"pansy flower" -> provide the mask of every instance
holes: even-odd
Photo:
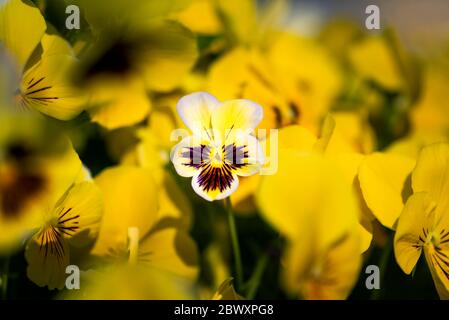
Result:
[[[411,274],[423,252],[433,278],[438,293],[442,299],[449,299],[449,201],[447,196],[449,192],[449,144],[439,143],[424,148],[419,155],[416,166],[412,173],[412,186],[414,194],[409,197],[399,218],[394,243],[394,249],[397,262],[406,274]]]
[[[68,120],[78,115],[83,109],[85,101],[83,95],[70,84],[70,74],[77,62],[69,45],[65,40],[57,35],[52,34],[38,8],[28,0],[9,0],[0,7],[0,41],[15,62],[20,78],[14,93],[15,103],[18,108],[35,110],[60,120]]]
[[[177,105],[177,110],[183,121],[193,134],[185,138],[177,144],[172,155],[172,161],[178,174],[184,177],[192,177],[192,186],[196,193],[208,201],[219,200],[227,197],[235,191],[239,184],[238,176],[250,176],[256,174],[260,169],[263,163],[262,148],[257,138],[251,134],[263,118],[263,110],[259,105],[251,101],[242,99],[232,100],[221,103],[214,97],[207,93],[200,92],[191,94],[181,98]]]
[[[20,244],[28,231],[36,226],[42,211],[46,209],[48,205],[56,202],[72,184],[82,172],[82,163],[67,137],[61,134],[56,127],[44,118],[27,113],[4,113],[0,113],[0,248],[0,252],[6,252],[16,249]]]
[[[72,186],[51,209],[42,215],[41,226],[29,241],[26,247],[25,256],[28,263],[27,275],[35,283],[40,286],[47,286],[51,289],[57,288],[61,289],[64,285],[66,276],[66,267],[71,263],[70,251],[70,247],[81,248],[89,246],[93,241],[98,233],[103,207],[102,197],[100,191],[92,181],[87,181]]]

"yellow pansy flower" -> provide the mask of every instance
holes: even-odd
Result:
[[[113,168],[107,169],[95,177],[95,181],[102,191],[104,197],[105,211],[97,242],[92,250],[92,254],[102,258],[111,263],[126,262],[149,266],[167,271],[186,278],[195,279],[197,272],[197,257],[196,246],[182,223],[174,223],[160,215],[160,199],[158,185],[149,169],[129,166],[120,166]]]
[[[300,257],[302,247],[296,241],[290,249],[286,262],[286,271],[284,275],[284,281],[291,292],[297,292],[303,297],[310,300],[342,300],[347,298],[350,293],[359,274],[361,267],[362,257],[360,254],[360,238],[356,229],[335,242],[324,252],[322,257],[315,262],[306,272],[308,273],[303,276],[303,281],[290,281],[298,275],[298,263],[302,261]]]
[[[237,47],[219,58],[209,69],[207,80],[207,89],[220,99],[244,98],[253,100],[264,106],[264,119],[261,124],[261,128],[276,128],[292,124],[300,124],[318,133],[319,124],[329,110],[341,87],[341,81],[340,70],[326,50],[313,41],[293,34],[280,33],[270,45],[268,50],[263,50],[258,47],[253,48]],[[304,64],[296,64],[297,59],[308,62]]]
[[[226,198],[236,190],[239,182],[238,176],[250,176],[256,174],[261,168],[263,161],[262,149],[258,139],[251,134],[263,118],[262,106],[248,100],[232,100],[221,103],[210,94],[200,92],[185,96],[177,103],[177,109],[180,116],[193,135],[185,137],[182,141],[177,144],[173,151],[172,161],[178,174],[184,177],[192,177],[192,186],[196,193],[208,201],[218,200]]]
[[[128,1],[114,0],[107,9],[111,18],[105,19],[104,7],[90,1],[80,1],[81,6],[85,11],[87,20],[93,28],[94,36],[94,42],[82,59],[83,66],[79,74],[79,80],[86,88],[90,95],[90,103],[92,107],[89,111],[92,120],[109,129],[114,129],[139,123],[147,117],[152,107],[152,102],[149,96],[149,91],[166,92],[171,91],[179,85],[194,63],[197,55],[197,50],[194,35],[188,30],[177,22],[166,19],[173,10],[178,7],[177,1],[169,1],[163,3],[154,1],[134,1],[132,6]]]
[[[309,299],[325,298],[338,299],[343,299],[349,294],[358,277],[361,260],[360,234],[357,221],[359,214],[356,198],[348,184],[339,170],[331,161],[319,155],[300,151],[293,149],[280,149],[280,155],[279,170],[275,175],[263,177],[257,196],[258,204],[264,217],[287,238],[288,244],[283,275],[285,287],[291,292]],[[298,189],[284,187],[287,181],[298,181],[302,187]],[[333,274],[337,275],[338,282],[327,281]],[[332,268],[332,273],[325,273]]]
[[[17,247],[28,231],[38,225],[40,214],[47,209],[49,204],[54,204],[64,193],[76,179],[82,171],[81,161],[72,146],[69,140],[58,132],[56,128],[40,117],[36,117],[31,114],[16,114],[2,113],[0,117],[0,252],[8,251]]]
[[[70,251],[70,247],[81,248],[85,248],[92,244],[97,235],[103,210],[103,206],[101,194],[99,190],[93,182],[82,182],[70,188],[53,207],[50,211],[44,212],[41,216],[42,219],[38,230],[27,243],[25,251],[25,256],[28,263],[27,274],[30,279],[39,286],[48,286],[50,290],[56,288],[62,289],[64,285],[66,277],[66,268],[71,262]]]
[[[415,167],[412,174],[413,195],[407,201],[399,219],[394,241],[394,249],[397,262],[406,274],[411,274],[423,252],[433,278],[438,293],[442,299],[449,299],[449,213],[449,144],[439,143],[424,148],[420,153]]]
[[[20,82],[17,86],[15,94],[15,101],[18,108],[36,110],[52,117],[62,120],[68,120],[78,115],[84,109],[85,97],[70,84],[70,76],[77,62],[68,43],[57,35],[48,33],[47,25],[39,10],[29,0],[9,0],[0,7],[0,40],[15,60],[20,77]]]

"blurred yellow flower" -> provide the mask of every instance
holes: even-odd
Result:
[[[97,242],[92,251],[92,255],[104,258],[108,262],[113,263],[126,262],[154,267],[193,280],[197,275],[197,255],[196,246],[186,230],[185,225],[171,221],[163,220],[165,216],[160,213],[160,199],[164,200],[159,195],[158,185],[154,179],[150,170],[143,168],[127,166],[121,166],[105,170],[94,179],[104,195],[105,209],[104,215]],[[164,209],[170,209],[165,204]]]
[[[90,113],[92,120],[109,129],[114,129],[139,123],[147,117],[151,109],[150,91],[165,92],[171,91],[179,85],[192,66],[196,59],[197,53],[196,43],[193,34],[179,23],[166,19],[173,8],[177,8],[177,2],[183,1],[170,1],[164,2],[135,0],[131,6],[128,1],[116,0],[107,6],[113,19],[104,19],[105,14],[103,6],[96,4],[91,1],[79,1],[86,14],[86,18],[92,27],[95,35],[95,41],[82,59],[83,65],[79,74],[79,80],[90,94]],[[145,13],[148,15],[143,19],[135,18]]]
[[[320,298],[341,299],[345,298],[350,292],[357,279],[361,261],[359,256],[361,252],[360,237],[358,226],[359,211],[356,198],[348,184],[336,166],[329,160],[319,155],[306,153],[293,149],[281,149],[279,156],[279,170],[275,175],[263,177],[257,196],[257,201],[264,217],[286,237],[289,244],[285,258],[284,283],[287,289],[294,294],[301,295],[306,298],[316,299]],[[299,188],[285,188],[289,181],[297,181]],[[337,275],[338,282],[327,281],[333,274]],[[354,234],[355,240],[350,239]],[[332,273],[327,272],[332,268]],[[346,241],[346,237],[351,240]],[[332,262],[332,266],[327,265]]]
[[[291,292],[299,292],[300,296],[312,300],[342,300],[347,298],[350,293],[359,274],[361,267],[362,257],[360,254],[360,239],[356,229],[343,237],[330,246],[328,250],[323,252],[323,256],[316,260],[312,266],[306,272],[302,281],[292,281],[298,274],[298,263],[302,262],[301,255],[302,246],[296,241],[288,253],[286,262],[285,283]]]
[[[350,63],[361,78],[374,81],[386,89],[393,91],[398,91],[404,88],[404,80],[401,73],[400,66],[391,45],[387,41],[386,37],[378,35],[364,38],[350,47],[348,54]]]
[[[15,101],[18,108],[37,110],[49,116],[62,120],[68,120],[78,115],[83,109],[86,101],[84,96],[70,84],[70,77],[77,62],[68,43],[57,35],[48,33],[49,29],[39,10],[29,0],[9,0],[0,7],[0,40],[15,60],[18,71],[21,75],[20,82],[15,93]]]
[[[212,95],[199,92],[184,97],[178,102],[177,109],[179,114],[188,128],[192,131],[193,135],[185,137],[182,141],[178,143],[173,152],[172,161],[178,174],[184,177],[192,177],[192,186],[196,193],[208,201],[218,200],[226,198],[236,190],[239,182],[238,176],[250,176],[258,173],[263,163],[263,156],[261,146],[258,140],[251,134],[263,118],[262,107],[248,100],[232,100],[221,103]]]
[[[73,290],[61,296],[62,299],[91,300],[186,300],[195,298],[195,292],[191,282],[159,269],[140,265],[123,264],[119,265],[109,266],[98,271],[88,271],[83,275],[81,280],[83,284],[79,290]]]
[[[85,248],[92,244],[97,235],[103,210],[103,205],[101,193],[93,182],[82,182],[71,187],[55,205],[51,210],[42,213],[40,227],[28,242],[26,246],[25,256],[28,263],[27,274],[30,279],[39,286],[48,286],[49,289],[57,288],[62,289],[65,283],[66,276],[66,267],[71,263],[70,254],[70,247],[81,248]]]
[[[6,251],[16,248],[29,230],[39,225],[41,214],[56,202],[72,184],[82,172],[81,161],[68,140],[53,126],[44,119],[28,114],[9,114],[3,113],[0,117],[0,252]]]
[[[320,123],[329,110],[341,87],[341,77],[339,67],[326,50],[313,41],[293,34],[285,33],[278,33],[266,51],[259,48],[250,48],[238,47],[218,59],[211,67],[208,73],[207,89],[220,99],[245,98],[255,101],[264,106],[265,117],[260,126],[264,128],[276,128],[292,124],[300,124],[317,133]],[[300,60],[304,63],[296,63]]]
[[[394,245],[396,260],[406,274],[410,274],[415,267],[423,251],[429,267],[438,293],[442,299],[449,299],[449,262],[448,258],[449,252],[449,213],[449,144],[439,143],[424,148],[420,153],[415,167],[412,174],[412,180],[413,194],[408,200],[399,218]]]

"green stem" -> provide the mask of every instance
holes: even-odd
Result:
[[[231,239],[233,250],[234,259],[236,276],[236,287],[238,291],[242,288],[243,280],[243,275],[241,258],[240,249],[238,238],[235,221],[233,212],[232,211],[232,205],[230,201],[229,196],[225,201],[229,228]]]
[[[2,291],[2,300],[6,300],[7,298],[8,279],[9,273],[10,258],[8,257],[6,257],[4,263],[2,279],[1,283]]]
[[[382,298],[382,295],[384,291],[385,285],[384,286],[385,281],[386,269],[387,269],[390,258],[393,248],[393,236],[390,235],[388,239],[387,243],[384,249],[383,250],[379,263],[380,275],[380,289],[376,290],[373,290],[371,297],[371,300],[377,300]]]
[[[269,256],[268,254],[264,254],[258,261],[255,269],[248,283],[248,287],[246,297],[247,299],[251,300],[255,297],[261,281],[263,275],[269,260]]]

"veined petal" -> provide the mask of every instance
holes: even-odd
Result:
[[[240,176],[250,176],[259,172],[264,162],[264,157],[261,143],[259,142],[257,138],[251,135],[239,134],[234,139],[234,144],[225,146],[225,158],[228,163],[232,165],[236,174]]]
[[[422,149],[418,157],[416,165],[412,175],[412,185],[414,192],[428,192],[434,201],[438,203],[438,210],[445,213],[449,212],[449,145],[445,143],[437,143]]]
[[[99,188],[92,181],[79,183],[75,185],[67,192],[54,209],[53,213],[57,222],[55,226],[59,232],[63,234],[70,244],[77,246],[85,246],[92,242],[98,234],[103,208],[103,203],[101,194]]]
[[[211,165],[208,165],[195,173],[192,179],[192,186],[195,192],[203,198],[209,201],[220,200],[225,198],[232,194],[237,188],[239,184],[239,181],[236,173],[232,172],[231,169],[226,166],[220,167],[215,167]]]
[[[400,267],[406,274],[410,274],[415,266],[420,256],[427,237],[432,228],[435,205],[427,193],[416,193],[409,198],[399,218],[399,219],[394,240],[394,248],[396,259]]]
[[[77,62],[75,58],[71,56],[61,54],[59,55],[54,54],[47,56],[42,56],[41,60],[26,72],[22,80],[20,89],[21,93],[22,105],[35,109],[47,115],[60,120],[69,120],[81,113],[84,107],[86,100],[85,96],[78,90],[69,83],[69,76]]]
[[[204,92],[198,92],[182,97],[177,104],[177,109],[178,113],[185,124],[194,134],[201,137],[205,136],[212,140],[211,133],[209,132],[212,127],[212,113],[220,106],[220,102],[213,96]]]
[[[430,270],[436,288],[441,300],[449,300],[449,260],[448,256],[449,254],[449,250],[447,246],[443,248],[439,248],[432,246],[428,246],[424,251],[426,260]]]
[[[194,135],[186,137],[178,143],[174,149],[173,153],[171,157],[172,161],[174,165],[175,169],[180,176],[187,177],[192,177],[200,168],[208,158],[208,141],[204,141],[204,144],[200,137]]]
[[[242,99],[238,99],[234,100],[225,101],[219,108],[218,107],[212,115],[212,127],[215,133],[222,135],[220,141],[222,141],[226,144],[232,143],[237,134],[250,134],[260,123],[263,117],[263,110],[261,106],[254,102]]]
[[[28,0],[9,0],[0,8],[0,41],[3,42],[7,49],[13,54],[21,69],[25,66],[29,58],[36,47],[39,43],[46,29],[46,23],[39,10]]]
[[[47,286],[51,289],[62,289],[66,278],[65,270],[69,262],[69,247],[67,242],[59,231],[55,228],[51,226],[47,226],[40,230],[28,243],[25,250],[25,257],[28,263],[27,272],[28,278],[36,284],[41,287]]]

